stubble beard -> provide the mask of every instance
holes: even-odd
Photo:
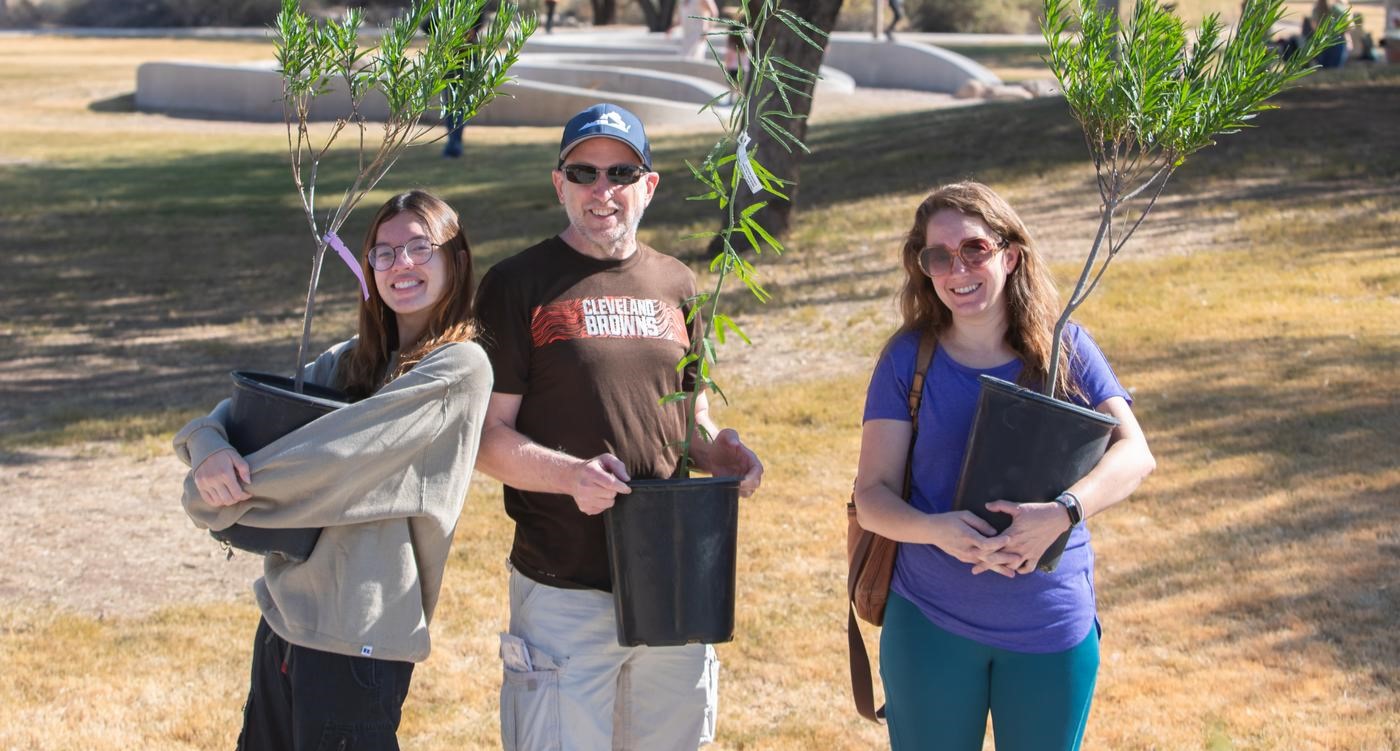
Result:
[[[620,221],[610,230],[595,230],[589,227],[587,222],[594,217],[585,209],[582,216],[575,215],[574,210],[566,206],[566,212],[574,229],[588,242],[616,257],[629,255],[636,248],[636,233],[645,210],[644,208],[638,209],[629,221]]]

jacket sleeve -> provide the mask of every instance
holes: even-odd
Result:
[[[190,475],[186,479],[183,501],[186,511],[199,525],[221,530],[235,523],[267,528],[336,526],[433,513],[428,489],[440,487],[438,473],[459,471],[460,457],[469,442],[473,448],[482,415],[470,415],[474,404],[478,412],[490,387],[491,372],[483,351],[473,344],[451,344],[434,351],[414,368],[371,397],[328,414],[247,456],[253,480],[247,488],[254,498],[228,507],[211,507],[202,501]]]
[[[173,440],[175,455],[190,468],[198,468],[202,462],[215,452],[233,447],[229,444],[226,428],[230,400],[226,399],[218,404],[210,414],[193,420],[177,432]],[[304,367],[304,380],[319,385],[329,385],[333,383],[337,364],[340,357],[355,340],[351,339],[336,346],[319,355],[316,360]]]

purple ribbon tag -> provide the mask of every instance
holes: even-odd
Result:
[[[334,249],[342,260],[353,272],[361,287],[364,300],[369,301],[369,294],[363,272],[359,264],[340,238],[333,232],[328,232],[323,240]]]

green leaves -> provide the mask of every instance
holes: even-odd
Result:
[[[389,111],[388,132],[412,131],[427,112],[438,107],[443,115],[465,120],[474,116],[508,80],[508,69],[517,61],[524,42],[537,26],[533,14],[521,13],[515,4],[502,3],[494,20],[478,37],[472,29],[489,0],[415,0],[406,12],[380,31],[378,45],[364,50],[358,46],[364,13],[352,7],[342,19],[318,23],[301,10],[299,0],[284,0],[273,30],[277,57],[291,114],[306,109],[309,99],[326,92],[329,78],[341,78],[350,94],[351,106],[344,119],[362,125],[359,108],[370,91],[379,91],[386,99]],[[413,49],[420,28],[426,28],[426,45]]]
[[[774,16],[783,23],[798,37],[808,44],[818,49],[824,49],[824,44],[815,41],[811,36],[825,37],[826,33],[819,28],[792,12],[785,9],[776,8],[775,4]]]
[[[826,33],[792,12],[780,8],[777,0],[756,0],[742,5],[739,18],[721,21],[726,33],[743,35],[750,51],[750,73],[734,83],[743,87],[734,94],[725,132],[699,165],[686,161],[686,167],[700,188],[688,201],[712,202],[728,221],[720,231],[695,233],[688,237],[715,237],[718,251],[709,264],[715,279],[713,288],[686,301],[688,324],[699,318],[698,333],[688,354],[677,363],[677,371],[694,368],[693,390],[662,397],[662,404],[688,399],[687,436],[703,434],[703,427],[696,422],[697,395],[712,391],[723,400],[724,393],[710,375],[710,366],[716,362],[715,343],[724,344],[730,334],[752,343],[736,321],[720,309],[722,295],[730,279],[737,279],[761,303],[772,297],[762,284],[756,269],[743,253],[784,252],[785,246],[762,225],[759,214],[769,203],[760,199],[741,209],[740,190],[748,190],[751,178],[758,187],[754,192],[789,201],[785,190],[792,182],[779,177],[762,165],[748,146],[754,126],[761,129],[786,150],[808,148],[791,130],[790,124],[802,118],[792,107],[793,97],[808,97],[820,76],[773,53],[766,45],[765,29],[774,19],[804,43],[822,49]],[[691,465],[688,440],[682,443],[682,459],[676,472],[683,476]],[[716,110],[726,95],[711,100],[702,110]],[[718,53],[714,53],[715,62],[724,68]]]
[[[1311,60],[1324,49],[1340,41],[1352,18],[1344,11],[1330,11],[1304,49],[1285,60],[1270,46],[1274,27],[1282,15],[1282,0],[1246,0],[1238,26],[1228,36],[1218,15],[1209,16],[1193,35],[1173,13],[1154,0],[1139,0],[1126,26],[1114,15],[1100,12],[1095,0],[1081,0],[1077,17],[1068,10],[1068,0],[1046,0],[1042,30],[1050,50],[1044,58],[1060,83],[1071,112],[1082,128],[1097,174],[1103,206],[1100,227],[1057,328],[1045,393],[1049,396],[1056,383],[1062,329],[1075,309],[1093,292],[1107,268],[1151,210],[1173,173],[1189,156],[1215,143],[1217,137],[1242,131],[1259,112],[1274,108],[1267,100],[1312,71]],[[1136,214],[1124,230],[1118,227],[1127,206],[1137,200]]]
[[[1139,0],[1127,25],[1121,27],[1115,15],[1100,12],[1095,2],[1082,2],[1077,19],[1067,9],[1068,0],[1048,0],[1042,29],[1050,49],[1045,59],[1058,79],[1073,114],[1082,125],[1096,162],[1116,151],[1123,154],[1159,154],[1174,163],[1211,144],[1215,137],[1240,130],[1257,113],[1271,107],[1266,101],[1310,71],[1310,59],[1339,39],[1349,23],[1344,13],[1334,13],[1323,23],[1304,51],[1285,61],[1269,47],[1273,25],[1281,18],[1281,0],[1247,0],[1240,23],[1229,39],[1223,39],[1224,25],[1217,14],[1208,17],[1194,35],[1189,35],[1182,21],[1154,0]]]
[[[383,178],[408,146],[426,138],[433,129],[421,121],[433,108],[464,123],[497,94],[528,37],[536,28],[534,17],[503,1],[492,24],[479,34],[472,29],[489,0],[414,0],[406,12],[379,31],[378,44],[364,49],[360,44],[363,11],[352,7],[339,20],[317,21],[302,10],[299,0],[283,0],[273,28],[276,59],[283,79],[283,101],[292,174],[317,250],[313,262],[296,373],[302,373],[326,235],[337,231],[357,204]],[[348,127],[358,135],[358,170],[336,208],[320,224],[314,212],[320,161],[330,153],[332,144]],[[349,96],[349,105],[314,145],[310,123],[311,101],[330,91],[332,81],[340,81]],[[389,110],[378,139],[366,138],[371,126],[360,109],[371,92],[381,92]],[[426,31],[426,44],[416,45],[420,27]]]

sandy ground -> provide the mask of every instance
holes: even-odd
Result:
[[[261,558],[240,553],[228,561],[218,542],[195,528],[180,508],[179,493],[185,467],[171,455],[140,461],[110,445],[92,445],[34,450],[18,463],[0,462],[0,485],[7,489],[0,497],[0,548],[6,552],[7,564],[0,568],[0,599],[10,607],[49,606],[100,617],[142,614],[176,602],[223,601],[251,597],[250,583],[261,571]]]

